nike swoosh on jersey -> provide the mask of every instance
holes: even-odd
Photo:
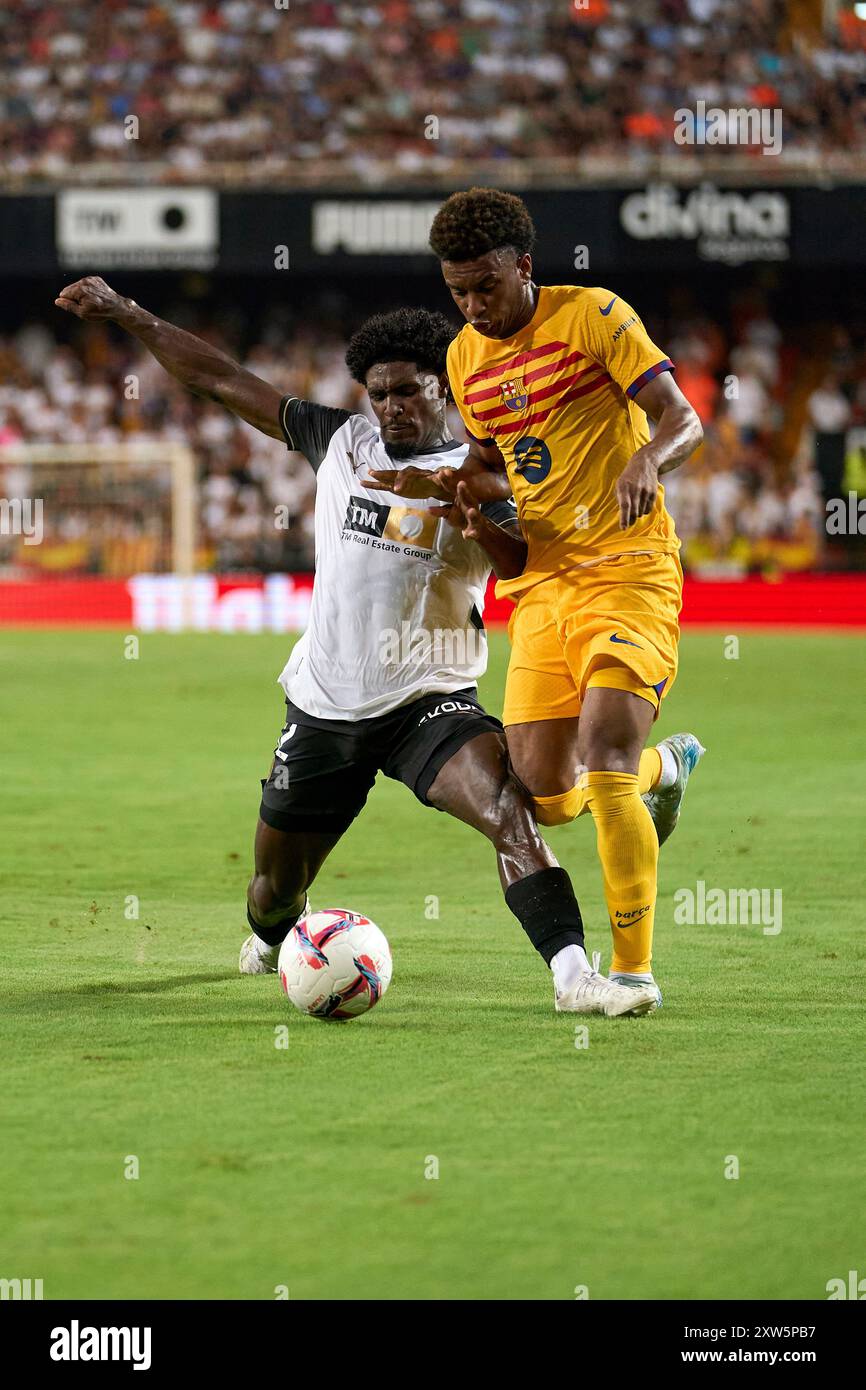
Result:
[[[635,646],[638,649],[642,649],[639,645],[627,639],[623,639],[614,633],[609,639],[612,643]]]
[[[605,308],[599,307],[599,311],[602,316],[607,316],[611,313],[612,308],[618,297],[619,296],[614,296]]]

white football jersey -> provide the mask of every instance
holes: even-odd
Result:
[[[474,684],[487,666],[487,639],[481,615],[491,564],[482,549],[429,509],[442,504],[438,499],[407,499],[363,486],[370,470],[396,470],[408,464],[432,471],[441,466],[459,467],[469,448],[455,440],[398,462],[388,455],[378,429],[366,417],[286,396],[281,403],[281,422],[288,446],[305,454],[318,473],[315,513],[315,575],[309,624],[279,678],[287,697],[302,710],[319,719],[354,721],[382,715],[429,693],[449,693]],[[484,504],[483,512],[499,523],[517,516],[512,503]]]

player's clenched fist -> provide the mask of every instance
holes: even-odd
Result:
[[[658,494],[658,469],[654,462],[638,450],[626,466],[616,483],[616,497],[619,507],[620,529],[626,529],[633,524],[641,517],[649,514],[652,510]]]
[[[449,524],[460,529],[465,539],[479,539],[484,528],[489,525],[478,508],[474,498],[465,483],[458,482],[454,503],[445,506],[430,508],[432,513],[444,517]]]
[[[82,319],[94,320],[114,318],[126,302],[123,297],[119,295],[99,276],[88,276],[66,286],[55,300],[56,306],[74,314]]]

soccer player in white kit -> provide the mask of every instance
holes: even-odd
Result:
[[[209,344],[163,321],[116,293],[100,277],[87,277],[65,288],[55,302],[82,319],[110,319],[137,337],[177,380],[305,455],[318,476],[315,521],[316,571],[309,625],[279,678],[286,697],[286,718],[262,792],[246,911],[252,933],[241,947],[240,970],[248,974],[275,972],[281,942],[308,910],[307,893],[322,864],[362,808],[379,771],[406,784],[420,801],[474,826],[494,844],[505,901],[556,978],[557,962],[569,961],[570,989],[554,993],[558,1011],[611,1015],[648,1013],[655,995],[610,983],[585,956],[582,917],[568,876],[538,833],[530,799],[510,770],[502,724],[479,705],[475,683],[486,667],[487,645],[482,616],[485,588],[492,567],[502,577],[519,573],[525,553],[511,502],[492,502],[477,509],[467,491],[450,510],[436,498],[405,500],[365,486],[365,479],[406,462],[423,471],[461,464],[468,448],[451,437],[447,422],[446,351],[456,330],[442,314],[408,308],[372,317],[352,338],[346,356],[350,372],[368,391],[377,426],[362,415],[284,396]]]

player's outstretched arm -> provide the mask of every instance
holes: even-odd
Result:
[[[264,433],[275,438],[283,439],[279,418],[281,395],[275,387],[244,369],[226,354],[193,335],[151,314],[132,300],[119,295],[99,276],[88,276],[65,287],[55,301],[56,305],[84,320],[111,320],[140,340],[171,375],[194,394],[214,400]]]
[[[703,430],[698,416],[669,373],[665,372],[647,384],[633,398],[657,425],[653,439],[636,451],[618,479],[616,491],[620,509],[620,528],[625,529],[652,510],[657,496],[659,476],[680,466],[698,447],[703,439]]]

